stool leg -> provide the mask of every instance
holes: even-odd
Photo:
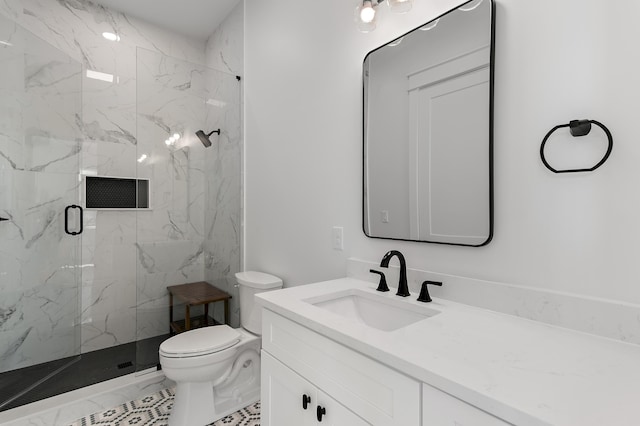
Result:
[[[204,305],[204,326],[208,326],[209,324],[209,305],[210,304],[206,303]]]
[[[169,333],[172,334],[173,332],[172,326],[173,320],[173,295],[174,294],[170,293],[169,298],[169,316],[170,322]]]
[[[225,299],[224,302],[224,323],[227,324],[229,323],[229,299]]]
[[[190,308],[189,304],[186,304],[185,307],[185,331],[188,330],[190,330],[191,326],[190,321]]]

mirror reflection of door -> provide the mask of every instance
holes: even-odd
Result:
[[[418,240],[480,244],[489,236],[489,221],[483,216],[477,214],[477,210],[489,211],[489,182],[487,178],[489,171],[488,130],[490,72],[488,46],[446,62],[415,73],[409,77],[409,102],[410,156],[409,181],[411,197],[410,216],[410,238]]]
[[[486,245],[492,239],[492,96],[493,2],[489,0],[473,0],[473,7],[460,7],[369,53],[363,64],[363,228],[366,235],[371,237],[474,246]]]

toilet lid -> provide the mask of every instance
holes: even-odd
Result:
[[[241,335],[235,330],[227,325],[217,325],[208,327],[200,328],[181,333],[163,342],[160,346],[160,352],[164,355],[171,357],[190,357],[209,354],[223,350],[233,346],[240,341]]]

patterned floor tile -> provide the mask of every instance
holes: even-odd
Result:
[[[260,403],[259,401],[254,404],[244,408],[211,424],[210,426],[260,426]]]
[[[144,397],[138,400],[128,402],[119,406],[85,417],[74,422],[68,426],[91,426],[95,425],[106,426],[167,426],[170,412],[174,398],[174,389],[167,389]],[[216,421],[207,426],[260,426],[260,402],[251,405]]]

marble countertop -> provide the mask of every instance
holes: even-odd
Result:
[[[344,278],[258,294],[257,299],[262,306],[419,380],[433,386],[515,425],[640,425],[640,346],[600,337],[436,298],[427,307],[441,312],[437,315],[394,331],[382,331],[349,320],[308,303],[307,299],[352,288],[374,293],[382,297],[396,298],[394,289],[387,293],[375,292],[375,284],[351,278]],[[426,306],[413,296],[402,300],[413,305]]]

